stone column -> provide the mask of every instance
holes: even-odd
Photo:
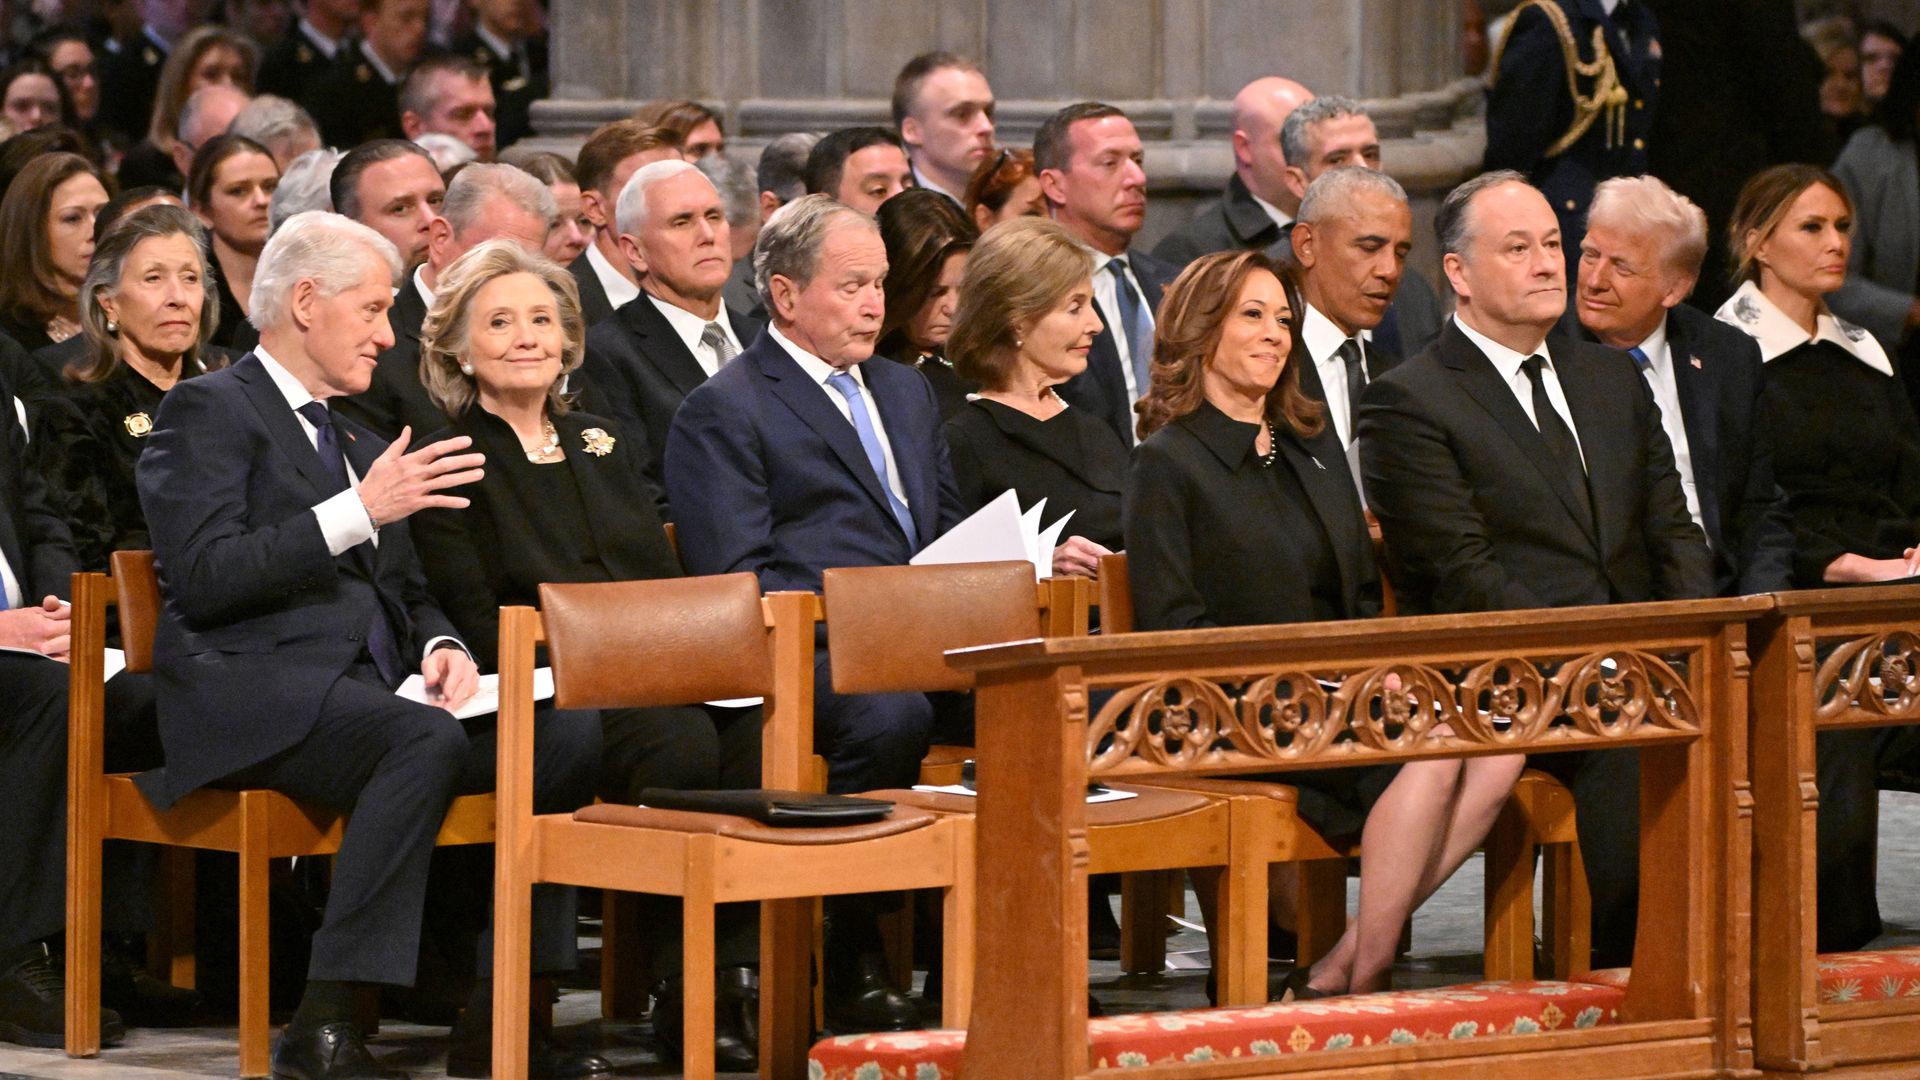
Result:
[[[555,97],[534,107],[541,137],[566,150],[596,126],[652,99],[693,97],[723,114],[730,140],[747,154],[780,132],[888,122],[892,78],[907,58],[933,47],[966,54],[983,63],[999,101],[1000,139],[1008,144],[1026,144],[1040,121],[1063,104],[1093,98],[1126,109],[1146,141],[1152,207],[1143,239],[1149,243],[1217,194],[1232,170],[1227,137],[1230,99],[1245,82],[1262,75],[1284,73],[1323,93],[1343,93],[1365,100],[1382,131],[1384,166],[1411,189],[1423,230],[1436,194],[1477,170],[1483,143],[1480,84],[1460,78],[1458,0],[552,0],[551,31]]]

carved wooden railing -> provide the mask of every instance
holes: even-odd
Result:
[[[1920,997],[1861,1003],[1820,1003],[1816,955],[1817,809],[1815,738],[1817,732],[1920,722],[1920,587],[1891,586],[1778,594],[1774,612],[1757,626],[1752,746],[1756,888],[1754,1015],[1756,1061],[1771,1074],[1871,1067],[1920,1052]]]
[[[979,863],[978,976],[965,1062],[968,1079],[1086,1076],[1085,778],[1175,772],[1232,774],[1480,755],[1628,748],[1641,751],[1643,833],[1639,947],[1619,1026],[1454,1044],[1370,1047],[1299,1057],[1156,1067],[1152,1075],[1379,1075],[1416,1060],[1464,1077],[1488,1056],[1525,1052],[1533,1075],[1543,1075],[1553,1054],[1585,1055],[1607,1075],[1707,1074],[1749,1068],[1744,982],[1729,968],[1747,949],[1747,820],[1739,805],[1745,782],[1746,620],[1771,605],[1766,598],[1032,641],[952,653],[949,662],[977,673],[979,778]]]

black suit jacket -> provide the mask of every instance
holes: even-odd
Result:
[[[1166,236],[1153,250],[1152,256],[1178,270],[1204,255],[1231,250],[1264,250],[1278,241],[1282,234],[1281,227],[1256,201],[1237,173],[1231,177],[1221,198],[1200,212],[1195,218]]]
[[[1794,543],[1786,496],[1773,479],[1772,436],[1760,418],[1763,377],[1758,345],[1752,337],[1689,306],[1679,304],[1668,313],[1667,333],[1703,524],[1714,553],[1717,591],[1723,595],[1763,593],[1791,589]]]
[[[1086,370],[1057,388],[1057,392],[1073,406],[1085,409],[1111,426],[1129,446],[1134,443],[1134,399],[1128,395],[1120,355],[1115,344],[1115,335],[1118,331],[1117,313],[1108,312],[1096,306],[1104,327],[1093,342]],[[1157,312],[1164,290],[1178,274],[1179,269],[1141,252],[1129,251],[1126,255],[1142,291],[1148,311]]]
[[[141,31],[129,41],[122,41],[117,50],[105,49],[100,53],[99,74],[100,102],[96,123],[121,133],[131,142],[140,142],[147,135],[160,72],[169,53]]]
[[[1362,399],[1358,429],[1369,505],[1381,523],[1397,599],[1406,613],[1463,612],[1691,598],[1713,594],[1713,557],[1690,515],[1651,391],[1626,357],[1614,350],[1556,335],[1547,341],[1586,463],[1593,512],[1590,521],[1557,469],[1537,429],[1497,370],[1453,321],[1432,348],[1372,381]]]
[[[409,518],[432,591],[486,671],[497,668],[499,608],[504,605],[539,606],[538,587],[545,582],[638,580],[680,576],[680,569],[640,469],[644,455],[635,440],[616,435],[608,454],[586,453],[585,431],[612,427],[608,420],[575,410],[552,419],[566,455],[563,464],[526,466],[523,449],[511,426],[476,405],[433,438],[469,435],[488,462],[484,479],[449,491],[472,500],[465,509],[429,508]],[[574,484],[586,513],[584,522],[551,511],[550,483]],[[585,549],[596,554],[599,576],[587,576],[564,552]]]
[[[166,768],[143,778],[143,791],[160,806],[297,744],[311,732],[329,688],[363,655],[368,628],[384,608],[403,659],[416,664],[427,641],[456,631],[430,600],[406,520],[383,524],[368,559],[356,550],[332,556],[312,509],[331,491],[326,467],[260,360],[251,354],[234,366],[179,383],[167,394],[137,468],[137,482],[153,543],[164,602],[154,644],[155,683]],[[387,444],[344,416],[335,419],[353,473],[363,477]]]
[[[706,372],[650,296],[643,294],[588,331],[586,357],[580,370],[580,385],[591,388],[595,408],[613,422],[615,429],[641,441],[646,449],[648,475],[657,488],[665,484],[660,467],[673,415],[686,395],[708,378]],[[729,309],[725,314],[743,348],[757,338],[761,324]]]
[[[1345,472],[1351,482],[1355,481],[1354,471],[1358,456],[1341,444],[1332,416],[1325,416],[1323,428],[1317,435],[1303,440],[1315,457],[1328,461],[1337,459],[1347,466]],[[1326,393],[1316,365],[1306,345],[1304,335],[1295,332],[1288,362],[1298,369],[1300,387],[1305,396],[1326,405]],[[1400,363],[1400,358],[1368,341],[1362,351],[1369,381],[1376,379]],[[1355,483],[1356,496],[1364,502],[1364,495]]]
[[[1278,495],[1285,490],[1253,456],[1257,427],[1234,421],[1205,401],[1198,409],[1151,435],[1134,452],[1125,503],[1124,529],[1138,629],[1148,630],[1311,621],[1317,618],[1314,585],[1294,567],[1275,566],[1275,536],[1289,533],[1317,543],[1301,530],[1319,530],[1332,553],[1342,618],[1362,618],[1379,612],[1379,579],[1365,517],[1342,461],[1327,459],[1288,430],[1276,428],[1278,456],[1273,469],[1289,469],[1311,512]]]
[[[367,391],[334,401],[334,409],[387,441],[395,440],[403,426],[410,426],[415,440],[447,425],[447,415],[433,403],[420,379],[421,336],[427,305],[411,275],[404,277],[388,314],[396,343],[379,355],[373,379]]]
[[[569,271],[575,278],[578,286],[584,324],[590,329],[614,314],[614,308],[585,252],[567,267]]]
[[[524,42],[525,63],[515,56],[501,57],[474,32],[455,40],[450,47],[454,54],[470,57],[488,70],[497,110],[496,143],[502,150],[531,132],[530,107],[533,102],[547,98],[551,93],[547,43],[543,36]]]

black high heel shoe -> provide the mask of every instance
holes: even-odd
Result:
[[[1333,992],[1315,989],[1308,984],[1311,974],[1311,967],[1294,967],[1282,982],[1279,994],[1271,1000],[1282,1003],[1317,1000],[1340,996]]]

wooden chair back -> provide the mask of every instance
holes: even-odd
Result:
[[[1100,556],[1097,589],[1101,632],[1109,634],[1128,633],[1134,630],[1134,615],[1127,555],[1123,552]]]
[[[827,639],[834,691],[846,694],[910,691],[963,691],[973,688],[972,675],[948,666],[945,653],[950,650],[1033,638],[1041,634],[1036,619],[1039,596],[1030,563],[1001,562],[941,565],[841,568],[825,570],[820,600],[829,628]]]
[[[123,649],[126,655],[127,670],[137,673],[152,671],[152,647],[162,601],[152,551],[113,551],[110,560]]]
[[[562,708],[605,708],[674,705],[711,700],[763,696],[772,692],[772,660],[757,578],[746,572],[727,575],[584,584],[545,584],[539,590],[555,684],[555,704]]]

